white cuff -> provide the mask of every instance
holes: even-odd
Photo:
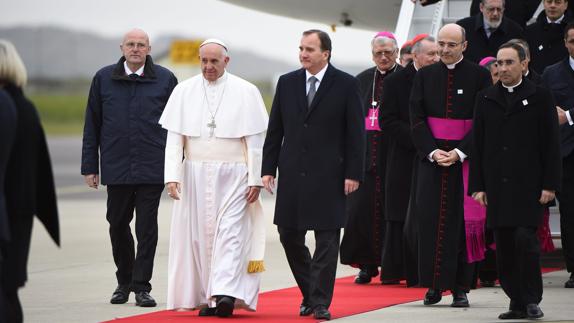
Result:
[[[566,110],[568,111],[565,111],[566,116],[569,124],[570,126],[574,125],[574,123],[570,114],[570,110]]]
[[[454,149],[455,151],[458,155],[460,159],[461,164],[463,161],[464,163],[464,158],[465,160],[468,156],[462,152],[462,151],[457,148]]]
[[[433,156],[435,152],[439,150],[440,149],[437,149],[433,150],[428,156],[427,154],[427,158],[431,163],[435,161],[434,160],[432,156]]]
[[[164,173],[164,183],[174,182],[181,183],[182,179],[183,167],[183,144],[184,136],[173,132],[169,131],[167,136],[165,152]]]
[[[262,159],[262,149],[248,149],[248,157],[247,161],[248,173],[248,186],[263,186],[261,175]]]

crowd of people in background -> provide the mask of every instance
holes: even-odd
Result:
[[[229,317],[237,307],[255,312],[264,264],[265,237],[259,193],[262,187],[276,197],[274,221],[289,265],[301,293],[299,315],[329,320],[339,253],[341,263],[358,268],[355,284],[370,284],[375,276],[380,284],[427,288],[423,304],[429,306],[440,302],[445,291],[452,292],[452,307],[470,307],[467,294],[478,285],[493,288],[498,280],[509,300],[509,308],[498,319],[543,318],[539,304],[542,298],[541,252],[553,250],[548,208],[558,201],[563,256],[570,276],[563,287],[574,288],[574,20],[568,0],[542,0],[543,11],[532,17],[541,1],[473,0],[470,16],[442,27],[436,38],[423,33],[400,45],[392,32],[377,32],[371,40],[373,66],[354,77],[334,67],[331,61],[333,47],[328,33],[314,29],[303,32],[298,50],[301,68],[279,77],[269,117],[257,87],[225,70],[230,60],[226,43],[214,37],[201,43],[199,53],[202,73],[179,83],[171,71],[152,62],[149,36],[138,28],[124,34],[119,61],[98,71],[92,79],[85,116],[81,172],[90,188],[107,185],[107,213],[117,284],[109,303],[125,304],[133,291],[136,305],[150,308],[158,305],[150,294],[155,252],[158,238],[157,212],[164,187],[174,201],[170,234],[167,309],[184,311],[199,309],[199,316]],[[33,215],[41,220],[55,242],[59,243],[58,215],[52,171],[45,137],[35,108],[23,94],[27,73],[12,43],[1,40],[0,53],[0,322],[23,322],[17,290],[24,285]],[[304,242],[307,231],[315,232],[316,248],[312,255]],[[135,213],[136,244],[129,228]],[[424,6],[438,1],[419,0]]]

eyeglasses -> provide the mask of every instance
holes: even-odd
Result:
[[[396,50],[382,50],[384,51],[380,51],[374,52],[372,53],[374,57],[380,58],[380,57],[384,56],[388,58],[395,54],[396,52]]]
[[[496,11],[502,13],[504,11],[504,7],[487,7],[485,6],[484,8],[486,12],[490,13],[494,13]]]
[[[453,49],[457,47],[457,46],[462,44],[465,42],[460,42],[456,43],[454,42],[450,42],[438,41],[437,43],[439,47],[444,48],[444,47],[448,47],[449,49]]]
[[[147,44],[143,43],[127,42],[129,43],[125,43],[123,46],[127,47],[129,49],[137,48],[140,49],[147,48],[148,46]]]

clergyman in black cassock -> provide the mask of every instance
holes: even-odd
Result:
[[[405,224],[412,186],[411,181],[416,153],[412,140],[410,128],[409,99],[414,77],[419,68],[438,62],[438,48],[433,37],[427,36],[415,43],[412,48],[413,62],[384,80],[383,99],[386,108],[381,113],[383,131],[387,137],[389,145],[385,181],[385,240],[383,248],[383,279],[394,280],[406,279],[407,286],[413,286],[418,284],[416,233],[410,233],[412,228],[405,229]]]
[[[371,43],[372,51],[372,58],[376,66],[368,69],[357,75],[363,100],[365,128],[367,134],[364,181],[358,190],[347,198],[347,212],[348,218],[345,228],[340,250],[342,264],[352,265],[361,268],[354,283],[362,284],[369,283],[372,277],[378,276],[378,268],[381,264],[382,250],[385,230],[383,214],[384,206],[384,179],[387,154],[387,142],[380,128],[379,116],[385,108],[382,100],[383,80],[403,68],[397,62],[398,47],[394,35],[384,32],[376,34]]]
[[[499,279],[501,286],[510,300],[509,311],[499,315],[499,319],[540,318],[543,314],[538,305],[542,298],[542,281],[539,258],[540,247],[536,232],[542,220],[545,204],[552,200],[556,191],[560,189],[561,171],[561,162],[557,113],[553,99],[548,89],[536,85],[522,76],[521,66],[525,65],[525,49],[515,44],[504,44],[497,54],[500,82],[480,93],[476,100],[473,133],[474,144],[469,187],[469,191],[476,200],[487,205],[487,224],[494,232]]]
[[[267,191],[273,192],[277,169],[280,175],[274,218],[287,259],[303,298],[299,314],[303,316],[314,314],[315,319],[330,319],[329,307],[332,299],[339,251],[340,230],[346,223],[346,196],[356,190],[363,175],[365,134],[362,104],[357,79],[335,68],[329,63],[331,44],[329,36],[323,31],[311,30],[303,33],[299,57],[303,68],[283,75],[279,79],[270,115],[269,124],[263,150],[262,181]],[[316,243],[315,253],[311,255],[305,243],[305,235],[308,230],[314,231]]]
[[[464,172],[467,165],[460,160],[470,158],[472,117],[475,97],[478,92],[492,84],[490,73],[479,66],[463,59],[462,54],[466,46],[462,27],[454,24],[447,24],[439,32],[438,38],[440,62],[420,69],[415,77],[410,99],[411,130],[414,144],[418,154],[416,163],[417,171],[416,185],[412,198],[416,199],[416,218],[419,228],[419,286],[430,288],[423,304],[428,305],[440,302],[442,291],[450,289],[453,293],[453,307],[465,307],[469,304],[466,296],[472,280],[473,268],[469,263],[481,260],[484,256],[484,212],[481,219],[479,205],[464,199]]]

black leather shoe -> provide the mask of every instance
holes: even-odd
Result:
[[[441,301],[442,297],[442,293],[440,290],[434,289],[430,288],[432,289],[429,289],[425,295],[425,296],[423,304],[426,305],[432,305],[437,303]]]
[[[469,302],[466,293],[463,291],[454,291],[452,292],[453,298],[453,302],[451,303],[451,307],[469,307]]]
[[[378,275],[378,271],[377,269],[373,270],[365,269],[361,269],[356,278],[355,279],[355,283],[358,284],[367,284],[371,282],[372,278]]]
[[[141,292],[137,292],[135,295],[136,302],[136,306],[145,307],[154,307],[157,305],[155,300],[151,296],[149,293],[150,292],[142,291]]]
[[[565,282],[564,287],[567,288],[574,288],[574,275],[572,276],[568,279],[569,280]]]
[[[129,294],[130,292],[129,287],[120,285],[118,285],[116,289],[113,293],[111,298],[110,301],[111,304],[123,304],[127,302],[129,298]]]
[[[301,303],[300,308],[299,316],[308,316],[312,314],[313,312],[313,308],[307,304],[305,303]]]
[[[232,315],[233,313],[234,308],[235,298],[228,296],[218,296],[217,299],[216,311],[216,315],[219,317],[228,317]]]
[[[383,279],[382,281],[381,279],[381,284],[384,285],[396,285],[400,284],[400,280],[398,279]]]
[[[200,308],[198,316],[215,316],[216,314],[216,308],[210,307],[205,307],[201,309]]]
[[[314,318],[320,320],[330,320],[331,318],[331,314],[328,309],[324,306],[322,305],[318,305],[320,306],[315,307],[313,314],[314,314]]]
[[[504,320],[519,319],[523,319],[527,317],[525,312],[521,311],[513,310],[509,310],[509,311],[502,313],[498,316],[499,319]]]
[[[489,280],[481,280],[480,283],[481,287],[494,287],[495,285],[495,281]]]
[[[540,308],[537,304],[528,304],[526,307],[526,314],[529,319],[533,319],[542,318],[544,315]]]

